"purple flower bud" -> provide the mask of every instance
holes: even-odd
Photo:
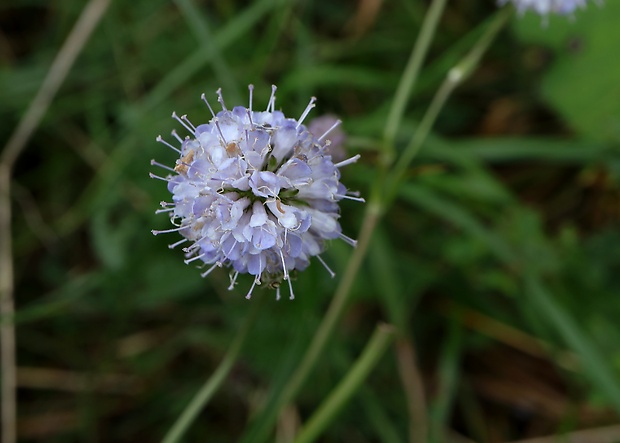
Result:
[[[325,143],[326,147],[326,153],[330,154],[334,162],[338,162],[344,160],[346,157],[346,152],[343,144],[346,142],[346,135],[340,125],[341,121],[334,115],[326,114],[327,115],[320,116],[310,121],[308,128],[309,132],[320,138],[320,141]]]

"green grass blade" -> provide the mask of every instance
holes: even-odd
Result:
[[[583,370],[588,374],[590,379],[609,400],[618,412],[620,412],[620,378],[610,370],[610,365],[600,353],[597,347],[581,329],[577,323],[565,309],[559,304],[536,276],[529,274],[525,276],[525,288],[530,301],[539,309],[540,315],[550,322],[561,335],[569,347],[579,355]]]

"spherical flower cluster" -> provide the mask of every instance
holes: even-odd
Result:
[[[252,106],[253,85],[249,85],[249,107],[226,108],[220,89],[217,94],[222,111],[214,113],[203,93],[202,97],[213,116],[209,123],[194,126],[186,116],[171,115],[192,135],[184,139],[172,132],[181,145],[180,150],[158,136],[156,140],[176,151],[179,157],[173,169],[152,160],[153,165],[163,167],[171,173],[165,177],[150,176],[167,181],[173,202],[163,202],[159,212],[168,213],[175,228],[152,233],[180,232],[184,239],[172,244],[171,248],[187,242],[192,243],[183,249],[186,254],[186,263],[198,262],[207,269],[201,274],[204,278],[217,267],[232,267],[230,290],[234,287],[238,274],[248,273],[255,277],[246,298],[250,298],[255,285],[265,284],[276,289],[278,299],[281,281],[285,280],[289,283],[290,297],[294,298],[291,280],[291,272],[306,269],[313,255],[334,275],[319,255],[324,250],[326,240],[341,238],[355,247],[356,242],[343,234],[339,222],[339,201],[344,198],[363,201],[340,184],[340,168],[358,160],[358,155],[335,164],[327,152],[330,142],[325,137],[340,124],[340,120],[317,138],[302,123],[314,105],[313,97],[298,121],[275,109],[275,85],[266,111],[253,111]]]
[[[585,7],[588,1],[586,0],[498,0],[500,5],[505,4],[510,1],[514,4],[519,13],[523,13],[527,10],[532,10],[541,15],[545,16],[551,13],[562,15],[570,15],[578,8]]]

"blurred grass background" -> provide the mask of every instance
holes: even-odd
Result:
[[[299,116],[312,94],[319,99],[314,117],[331,112],[343,118],[349,154],[363,153],[361,162],[344,170],[343,183],[367,196],[376,173],[386,115],[428,3],[422,0],[298,1],[271,0],[214,2],[196,0],[112,2],[14,168],[12,193],[19,406],[18,433],[21,441],[158,442],[221,359],[254,302],[243,299],[251,280],[245,279],[230,293],[226,271],[216,271],[203,281],[194,267],[183,264],[181,251],[166,248],[177,236],[152,236],[150,230],[169,227],[168,218],[153,214],[160,201],[170,199],[163,183],[148,178],[151,157],[171,165],[175,156],[154,140],[177,127],[170,113],[188,114],[194,123],[211,117],[199,97],[222,87],[227,104],[247,104],[247,83],[255,84],[255,107],[266,105],[272,83],[278,85],[278,106],[289,116]],[[450,99],[389,212],[377,230],[342,322],[302,394],[280,418],[272,441],[281,441],[314,411],[354,362],[379,320],[404,326],[415,346],[428,409],[426,416],[432,441],[505,442],[590,429],[586,442],[619,441],[620,379],[620,183],[620,60],[618,54],[620,3],[610,1],[602,7],[592,5],[573,19],[551,18],[546,26],[534,14],[513,18],[484,57],[481,67]],[[343,242],[334,242],[324,257],[339,275],[332,281],[317,261],[295,281],[296,300],[275,302],[273,292],[256,293],[267,298],[233,372],[188,433],[187,441],[252,441],[252,430],[266,401],[285,383],[319,324],[352,251]],[[77,1],[8,0],[0,4],[0,140],[8,140],[86,3]],[[325,442],[405,442],[410,419],[394,352],[387,353],[364,385],[322,437]],[[404,147],[449,68],[470,48],[496,9],[493,1],[474,2],[450,0],[397,139]],[[342,203],[342,230],[354,238],[359,230],[363,204]]]

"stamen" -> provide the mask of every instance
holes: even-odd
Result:
[[[339,237],[341,239],[353,247],[356,247],[357,245],[357,241],[352,239],[349,237],[341,233],[340,232]]]
[[[224,147],[226,147],[228,143],[226,141],[224,137],[219,124],[219,121],[215,116],[212,120],[214,123],[219,133],[221,138],[221,142],[222,142]]]
[[[222,90],[220,87],[216,92],[216,93],[218,96],[218,101],[221,105],[224,111],[227,111],[227,109],[224,102],[222,94]]]
[[[226,254],[225,252],[225,257],[227,257],[227,259],[229,255],[232,251],[238,242],[236,239],[234,243],[231,247],[230,249]]]
[[[205,277],[209,275],[215,268],[220,267],[221,267],[221,263],[219,262],[217,262],[206,271],[200,274],[200,276],[204,278]]]
[[[316,105],[314,104],[316,100],[316,97],[311,97],[310,101],[306,108],[299,119],[296,128],[300,127],[303,121],[307,116],[309,113]]]
[[[263,269],[262,262],[263,255],[261,254],[259,254],[259,269]],[[260,275],[257,275],[255,279],[256,280],[256,284],[261,285],[262,283],[260,279]]]
[[[247,113],[251,128],[252,129],[256,128],[255,127],[255,126],[252,119],[252,113],[251,109],[247,109]],[[247,131],[246,132],[247,134]]]
[[[295,298],[291,281],[291,279],[287,279],[288,283],[290,292],[290,296],[289,299],[292,300]]]
[[[357,155],[338,163],[334,165],[337,169],[338,168],[357,162],[357,161],[361,156],[362,155],[358,154]]]
[[[177,172],[172,168],[168,166],[162,164],[152,159],[149,163],[153,166],[157,166],[172,172],[175,173]]]
[[[281,297],[280,296],[280,288],[279,285],[276,289],[276,301],[279,301]]]
[[[254,85],[250,84],[248,85],[249,95],[249,106],[248,110],[251,112],[252,112],[253,100],[253,95]]]
[[[267,107],[266,111],[269,112],[270,112],[270,108],[272,113],[273,112],[275,108],[275,99],[276,101],[275,93],[277,89],[278,88],[274,85],[272,85],[272,90],[271,94]]]
[[[184,140],[179,136],[176,130],[172,130],[171,133],[171,135],[175,137],[179,142],[179,143],[183,144]]]
[[[188,260],[183,260],[183,264],[184,263],[187,265],[194,261],[199,260],[206,255],[208,254],[204,253],[203,254],[197,255],[191,258],[186,259]]]
[[[166,178],[156,175],[152,173],[149,173],[149,177],[152,178],[153,178],[167,182],[171,182],[172,179],[170,178]]]
[[[153,235],[157,235],[167,233],[178,232],[184,229],[186,229],[189,227],[187,226],[181,226],[179,227],[166,230],[153,230],[151,231]]]
[[[156,137],[156,141],[163,144],[180,154],[181,152],[182,151],[173,146],[162,138],[160,134]],[[174,132],[173,130],[173,135],[175,135]]]
[[[211,114],[215,119],[215,112],[213,112],[213,109],[209,103],[209,102],[207,99],[207,97],[204,92],[200,95],[201,100],[207,104],[207,109],[208,107],[210,112],[211,110]]]
[[[200,248],[201,247],[201,243],[209,237],[206,235],[201,237],[197,240],[195,240],[193,244],[188,248],[184,248],[185,251],[185,249],[189,249],[192,251]]]
[[[192,167],[192,165],[184,162],[179,159],[179,160],[176,161],[175,165],[175,173],[179,174],[180,173],[187,173],[187,170]],[[200,177],[204,177],[204,174],[196,172],[196,175]]]
[[[234,289],[234,285],[236,284],[236,280],[239,274],[236,270],[232,276],[229,275],[230,280],[230,284],[228,288],[226,288],[230,291]]]
[[[167,212],[171,212],[175,210],[175,208],[166,208],[164,209],[159,209],[155,211],[155,214],[165,213]]]
[[[337,120],[325,133],[318,138],[318,140],[319,142],[323,140],[328,134],[342,123],[342,121],[341,120]]]
[[[334,278],[336,274],[332,271],[326,263],[320,256],[321,255],[316,255],[317,258],[325,268],[328,272],[330,274],[331,278]]]
[[[191,127],[186,124],[184,120],[177,115],[176,112],[173,112],[172,114],[172,118],[176,119],[185,129],[193,135],[195,133],[194,132]],[[182,116],[185,117],[186,117],[186,115]]]
[[[354,197],[349,195],[333,194],[334,197],[338,197],[342,199],[346,199],[361,202],[365,202],[365,199],[360,197]]]
[[[181,240],[172,244],[168,245],[169,249],[173,249],[177,246],[189,240],[185,238]]]
[[[245,298],[249,300],[251,298],[252,292],[257,282],[257,278],[256,277],[253,281],[252,285],[250,289]]]
[[[189,120],[187,116],[188,115],[184,115],[180,117],[191,127],[195,134],[196,128]]]
[[[328,147],[331,143],[331,141],[327,140],[324,145],[318,145],[318,151],[316,155],[312,157],[308,158],[307,162],[305,163],[310,163],[314,161],[316,159],[320,157],[325,155],[325,152]]]
[[[284,275],[283,278],[284,280],[288,280],[289,278],[288,272],[286,266],[282,250],[280,249],[279,251],[282,263]]]

